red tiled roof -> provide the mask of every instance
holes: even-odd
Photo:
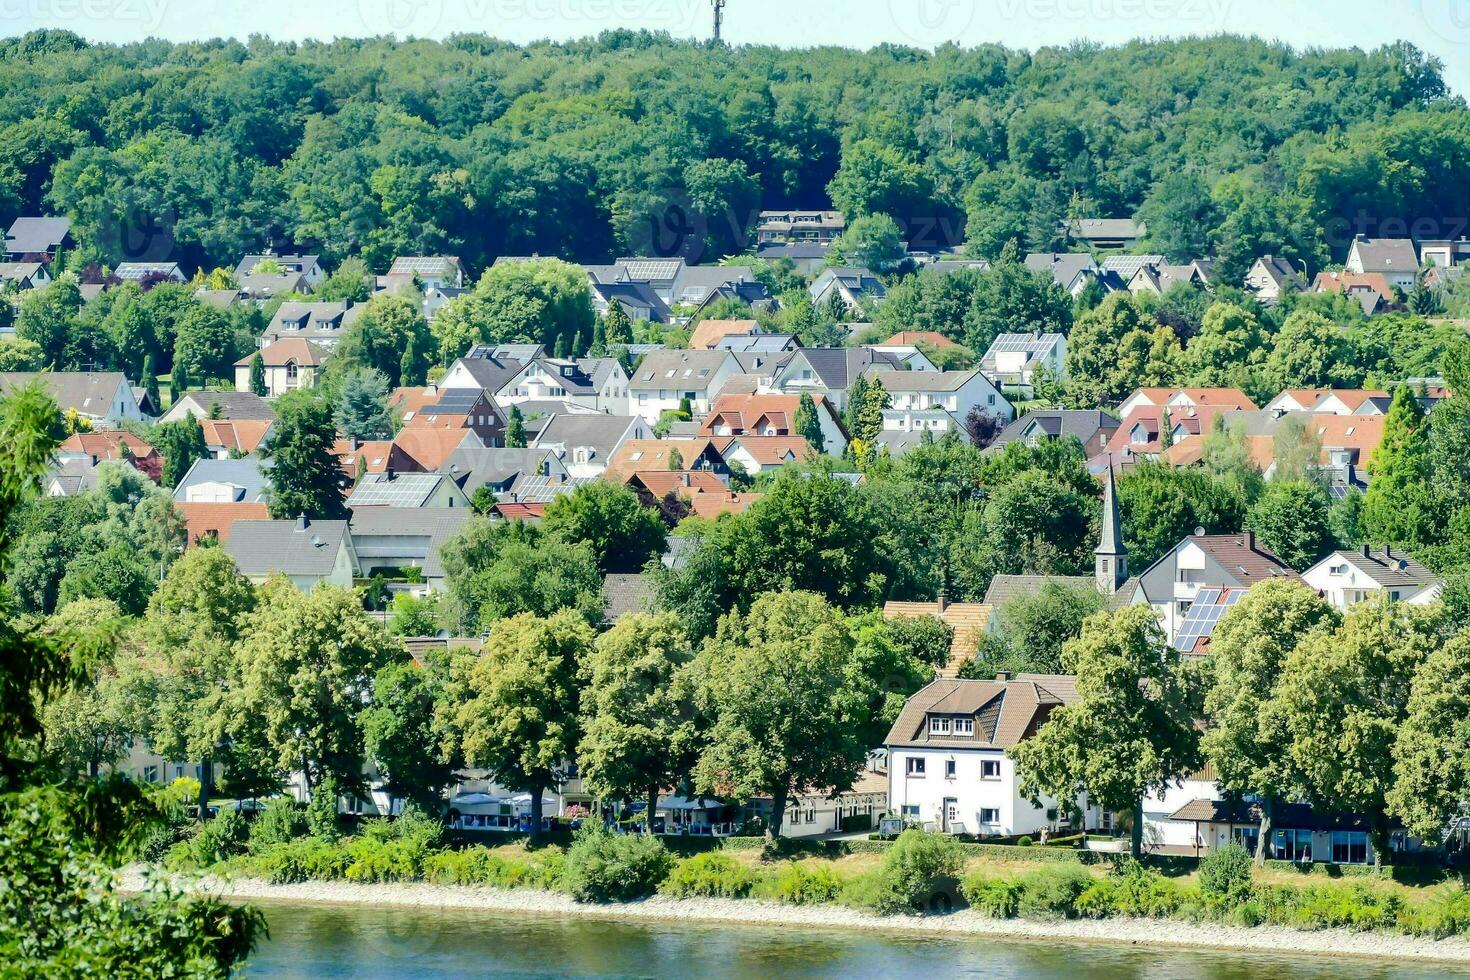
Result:
[[[212,420],[207,418],[199,420],[203,429],[206,445],[218,446],[244,454],[253,453],[264,440],[273,423],[269,420]]]
[[[758,321],[751,319],[707,319],[699,322],[688,340],[688,348],[692,350],[713,349],[721,339],[727,336],[749,335],[758,329]]]
[[[210,502],[194,503],[176,502],[175,506],[185,520],[187,527],[187,544],[196,545],[203,536],[213,533],[221,545],[228,541],[234,520],[265,520],[269,518],[268,508],[264,502]]]
[[[886,340],[875,346],[895,346],[916,345],[923,342],[938,349],[961,346],[937,331],[899,331]]]
[[[259,350],[264,366],[269,367],[281,367],[293,360],[299,365],[310,366],[318,366],[325,362],[328,352],[323,348],[303,338],[285,338],[276,341]],[[234,362],[236,367],[247,367],[254,358],[254,352]]]

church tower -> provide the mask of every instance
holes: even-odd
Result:
[[[1102,523],[1100,541],[1095,551],[1095,576],[1097,588],[1104,594],[1114,594],[1128,578],[1127,550],[1123,542],[1111,455],[1109,453],[1105,478]]]

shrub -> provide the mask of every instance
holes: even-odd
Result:
[[[351,861],[348,851],[336,842],[316,837],[305,837],[275,846],[263,852],[252,863],[252,867],[273,883],[280,884],[316,880],[330,880],[343,877]]]
[[[1462,883],[1445,887],[1417,906],[1407,906],[1400,911],[1398,924],[1402,930],[1411,934],[1439,939],[1462,934],[1470,934],[1470,890]]]
[[[1029,836],[1022,836],[1016,841],[1016,845],[1020,847],[1028,847],[1033,846],[1033,839]]]
[[[221,811],[217,817],[206,822],[193,837],[185,842],[185,852],[190,862],[196,867],[205,868],[221,862],[230,857],[244,852],[248,829],[242,815],[230,807]]]
[[[426,880],[440,884],[479,885],[506,888],[527,888],[550,889],[557,887],[564,857],[559,850],[540,851],[534,859],[514,860],[494,854],[487,848],[476,845],[460,850],[434,852],[425,859],[423,874]]]
[[[656,838],[643,835],[615,835],[601,828],[588,827],[578,832],[567,852],[560,885],[579,902],[598,902],[627,900],[646,896],[654,892],[670,871],[671,857],[662,842]]]
[[[967,903],[978,912],[992,918],[1009,918],[1015,916],[1019,907],[1022,888],[1018,881],[990,877],[977,873],[967,877],[962,884],[962,891]]]
[[[773,877],[760,882],[756,890],[761,897],[768,897],[790,904],[822,904],[836,901],[846,885],[843,876],[833,867],[815,862],[804,861],[791,863],[782,869]]]
[[[660,891],[682,897],[711,897],[736,898],[744,896],[751,888],[754,876],[749,868],[729,855],[718,852],[705,852],[686,859],[676,864]]]
[[[251,826],[249,841],[250,850],[256,853],[277,845],[284,844],[306,834],[307,828],[306,815],[292,797],[280,797],[269,802],[263,811],[259,813]]]
[[[1206,902],[1228,909],[1248,900],[1252,893],[1252,858],[1245,848],[1235,841],[1213,852],[1200,861],[1198,878],[1201,895]]]
[[[912,829],[903,832],[884,856],[882,863],[853,894],[856,903],[883,914],[890,914],[902,911],[921,911],[952,902],[957,893],[956,885],[963,871],[966,859],[964,847],[951,836]]]
[[[1018,909],[1020,916],[1031,918],[1073,917],[1076,913],[1076,900],[1097,880],[1081,867],[1064,864],[1050,864],[1027,872],[1020,878],[1021,894]]]

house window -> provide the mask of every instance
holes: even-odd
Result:
[[[289,382],[297,380],[298,374],[298,369],[296,363],[293,361],[288,361],[286,365],[286,376]]]
[[[951,729],[951,720],[947,717],[931,717],[930,722],[930,734],[949,734]]]
[[[945,777],[949,779],[955,778],[956,774],[956,762],[953,760],[947,760],[945,763]]]
[[[157,765],[149,765],[144,767],[143,772],[143,781],[152,784],[159,782],[159,771]]]
[[[974,718],[958,718],[954,720],[954,733],[957,735],[963,735],[968,736],[973,735],[974,729]]]
[[[1276,860],[1284,860],[1310,864],[1312,858],[1311,854],[1312,834],[1310,830],[1302,829],[1285,829],[1274,831],[1273,855]]]
[[[1232,834],[1232,840],[1240,845],[1250,854],[1256,854],[1259,837],[1259,827],[1254,825],[1249,827],[1234,827]]]
[[[999,779],[1001,775],[1001,765],[999,760],[983,760],[981,763],[981,779]]]
[[[814,824],[816,821],[815,810],[810,808],[803,811],[803,822],[810,824]]]
[[[1361,831],[1332,831],[1331,836],[1331,858],[1333,863],[1344,864],[1366,864],[1368,859],[1367,834]]]
[[[909,820],[918,820],[920,815],[920,809],[918,805],[912,804],[907,804],[902,806],[901,813],[904,819]]]
[[[925,773],[925,767],[926,759],[919,757],[908,757],[906,761],[906,773],[911,776],[923,776]]]
[[[979,811],[979,820],[982,825],[998,824],[1000,821],[1000,810],[993,808],[981,808]]]

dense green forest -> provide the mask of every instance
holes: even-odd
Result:
[[[499,254],[552,254],[588,262],[649,248],[672,214],[695,214],[702,260],[743,250],[757,208],[832,204],[853,216],[879,211],[899,218],[916,244],[967,240],[972,251],[992,258],[1013,237],[1026,249],[1056,248],[1059,220],[1074,215],[1145,215],[1156,248],[1177,257],[1213,251],[1232,276],[1257,252],[1274,252],[1318,266],[1342,255],[1353,231],[1392,234],[1395,222],[1433,219],[1425,237],[1456,234],[1470,209],[1470,111],[1446,90],[1437,62],[1405,43],[1373,50],[1306,51],[1238,36],[1019,51],[998,46],[797,50],[715,46],[620,30],[572,43],[519,46],[468,33],[441,42],[376,38],[300,44],[266,40],[90,45],[70,32],[48,31],[0,42],[0,216],[64,211],[72,216],[90,260],[173,257],[186,267],[228,265],[267,242],[321,251],[331,262],[357,254],[379,269],[396,254],[457,253],[478,270]]]

